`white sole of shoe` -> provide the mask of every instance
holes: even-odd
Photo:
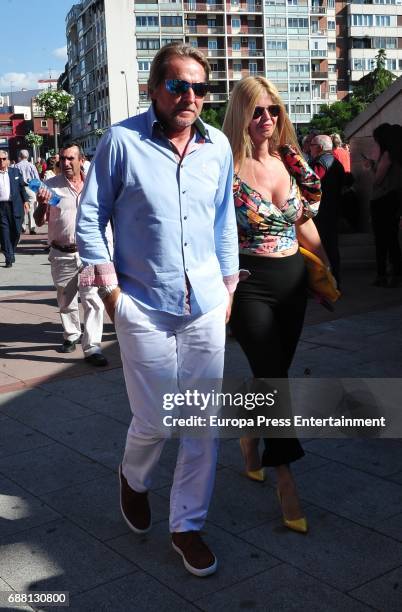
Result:
[[[119,503],[122,516],[128,527],[135,533],[141,535],[141,534],[145,534],[151,530],[152,526],[152,519],[149,526],[149,527],[145,529],[140,529],[131,524],[131,523],[126,516],[123,509],[121,501],[122,494],[121,473],[121,464],[119,467],[118,473],[119,477],[120,493],[120,503]]]
[[[216,572],[218,566],[218,562],[215,556],[215,561],[213,565],[209,566],[208,568],[202,569],[195,568],[188,563],[181,549],[176,546],[172,540],[172,547],[182,558],[184,565],[188,572],[198,577],[205,577],[212,574]]]

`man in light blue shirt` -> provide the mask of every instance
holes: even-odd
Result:
[[[120,467],[121,507],[124,519],[133,531],[141,534],[151,528],[151,514],[147,494],[168,432],[161,427],[164,416],[160,396],[156,391],[160,381],[167,381],[175,394],[190,382],[194,390],[200,381],[222,378],[225,336],[225,319],[229,318],[232,298],[238,278],[238,257],[237,234],[232,193],[233,167],[229,142],[221,132],[203,123],[199,117],[208,88],[209,66],[203,55],[189,45],[171,44],[161,49],[155,57],[150,71],[149,86],[152,104],[147,112],[128,119],[112,127],[101,140],[87,178],[78,216],[77,239],[81,260],[87,265],[81,276],[81,283],[97,285],[109,316],[115,321],[133,418],[128,433],[124,458]],[[217,440],[208,435],[196,438],[182,437],[171,492],[170,528],[173,548],[182,556],[186,569],[197,576],[205,576],[216,571],[217,560],[200,536],[207,513],[214,482],[217,451]],[[115,240],[114,260],[112,264],[104,230],[111,217],[113,221]]]
[[[34,164],[29,161],[29,151],[24,149],[19,151],[19,162],[15,165],[20,171],[23,177],[26,186],[32,179],[39,179],[39,174]],[[36,225],[34,219],[34,214],[36,207],[36,194],[27,186],[25,190],[29,197],[28,204],[29,202],[29,209],[25,211],[25,216],[22,231],[25,232],[27,228],[31,234],[36,234]]]

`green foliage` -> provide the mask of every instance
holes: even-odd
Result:
[[[216,128],[221,130],[222,128],[227,106],[227,102],[223,105],[219,105],[218,107],[214,108],[208,105],[205,105],[203,110],[201,114],[201,119]]]
[[[368,104],[375,100],[383,91],[389,87],[396,78],[396,76],[385,68],[386,62],[386,51],[381,48],[375,58],[376,62],[376,66],[373,71],[362,77],[353,87],[353,96],[359,100]]]
[[[313,116],[305,131],[308,132],[315,130],[322,134],[331,134],[335,132],[343,136],[345,126],[365,108],[366,104],[353,97],[347,101],[341,100],[337,101],[330,105],[321,105],[319,113]]]
[[[38,104],[45,112],[46,117],[52,118],[57,121],[63,121],[67,118],[68,110],[74,103],[74,96],[63,90],[45,90],[36,96],[36,100]]]
[[[42,136],[31,131],[25,136],[25,139],[31,146],[35,146],[40,147],[43,143],[43,138]]]

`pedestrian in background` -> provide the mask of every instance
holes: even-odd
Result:
[[[322,193],[320,208],[318,213],[314,220],[316,225],[324,248],[329,260],[332,273],[336,280],[339,288],[340,284],[340,257],[338,241],[338,222],[342,199],[342,195],[346,179],[346,173],[341,163],[334,157],[332,149],[332,141],[329,135],[315,135],[311,142],[312,166],[315,173],[320,178]]]
[[[9,166],[8,152],[4,150],[0,150],[0,245],[5,257],[5,267],[10,269],[15,261],[15,249],[19,241],[24,213],[29,207],[29,196],[26,190],[25,183],[22,174],[18,168]]]
[[[25,213],[25,217],[22,229],[23,233],[28,229],[30,234],[36,234],[36,229],[34,217],[34,211],[35,211],[37,202],[35,193],[27,186],[30,180],[35,179],[39,179],[39,175],[37,169],[34,164],[29,161],[29,151],[24,149],[20,150],[18,158],[19,160],[16,166],[20,171],[24,180],[28,197],[29,208]]]
[[[378,126],[373,132],[374,145],[369,161],[369,169],[375,172],[370,206],[371,218],[375,241],[376,253],[377,276],[373,284],[382,287],[399,287],[402,282],[402,270],[401,251],[399,241],[399,232],[402,198],[402,127],[398,125],[392,125],[385,123]],[[388,260],[390,265],[390,270],[388,270]]]
[[[84,312],[84,330],[81,342],[86,362],[96,366],[104,366],[108,363],[101,351],[101,342],[103,327],[103,305],[95,287],[79,287],[79,274],[81,263],[76,242],[75,231],[77,213],[84,184],[84,177],[81,171],[81,150],[79,145],[75,143],[64,144],[60,154],[61,174],[48,179],[46,185],[60,196],[60,203],[56,206],[48,205],[51,195],[48,189],[40,189],[37,196],[39,205],[35,213],[36,223],[41,227],[48,218],[48,235],[51,249],[49,256],[53,281],[57,290],[57,297],[64,334],[64,342],[60,349],[61,353],[72,353],[81,338],[81,328],[78,301],[79,295]]]

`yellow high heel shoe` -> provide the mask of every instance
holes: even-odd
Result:
[[[265,472],[265,468],[261,468],[254,470],[249,470],[248,471],[246,467],[245,473],[246,477],[253,481],[258,482],[264,482],[266,478]],[[239,441],[242,454],[247,467],[247,456],[249,452],[251,447],[250,443],[250,439],[245,438],[241,438]],[[250,450],[255,450],[258,457],[258,442],[256,448]],[[258,459],[255,463],[259,463],[259,456]],[[252,439],[254,443],[254,439]]]
[[[282,511],[283,524],[288,528],[296,532],[305,534],[308,532],[308,528],[307,519],[303,517],[296,519],[287,519]],[[279,502],[282,509],[282,498],[279,489],[277,489],[277,494]]]

